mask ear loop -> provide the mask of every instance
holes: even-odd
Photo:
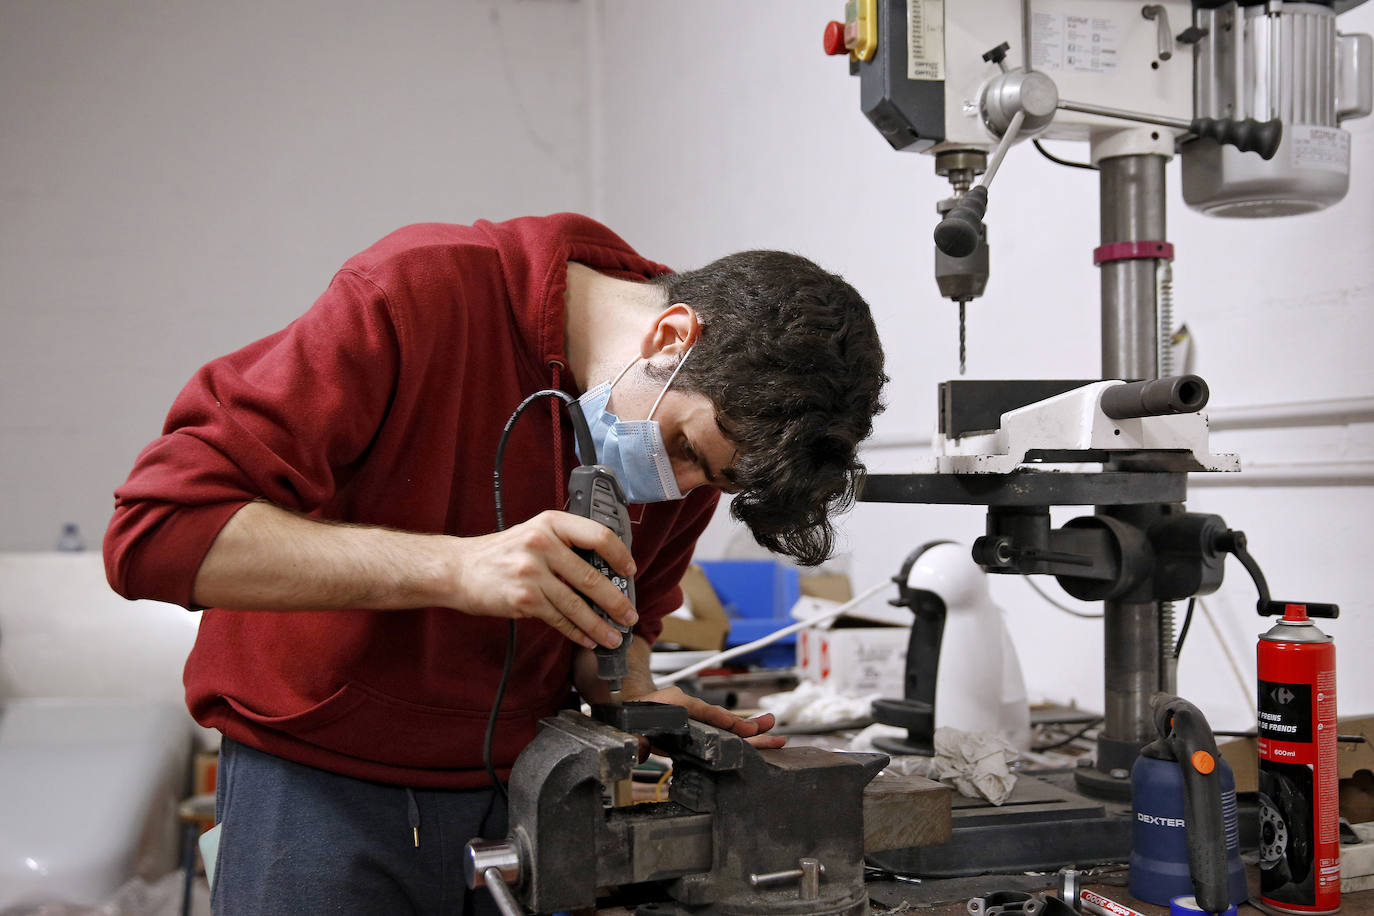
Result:
[[[688,349],[672,372],[663,389],[653,404],[645,420],[650,420],[653,416],[676,376],[686,361],[695,345]]]
[[[637,355],[613,378],[608,388],[608,390],[613,388],[642,357]]]

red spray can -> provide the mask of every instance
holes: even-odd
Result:
[[[1340,907],[1340,871],[1335,650],[1332,638],[1314,626],[1309,617],[1337,617],[1336,606],[1261,601],[1260,613],[1270,615],[1283,614],[1282,620],[1258,638],[1258,724],[1261,899],[1266,908],[1281,914],[1330,914]]]

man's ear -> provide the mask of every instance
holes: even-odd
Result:
[[[680,358],[698,339],[701,327],[696,311],[684,303],[678,303],[670,306],[658,315],[641,342],[641,355],[648,360],[661,352]]]

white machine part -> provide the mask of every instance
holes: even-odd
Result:
[[[1001,41],[1011,45],[1006,67],[1029,67],[1053,79],[1061,101],[1143,114],[1180,124],[1149,124],[1061,108],[1046,127],[1022,130],[1022,138],[1090,141],[1093,164],[1111,156],[1155,153],[1171,159],[1192,118],[1282,120],[1284,137],[1278,154],[1269,160],[1208,139],[1183,144],[1184,195],[1188,205],[1208,214],[1230,216],[1274,216],[1319,210],[1343,198],[1348,186],[1349,137],[1339,123],[1371,113],[1374,44],[1368,35],[1338,35],[1334,8],[1320,3],[1251,2],[1199,3],[1216,8],[1195,10],[1188,0],[1146,4],[1128,0],[907,0],[909,29],[907,73],[911,79],[943,80],[944,116],[943,138],[906,147],[933,155],[958,150],[991,150],[1002,133],[997,125],[987,124],[985,94],[1004,70],[983,56]]]
[[[1338,34],[1334,9],[1317,3],[1270,3],[1242,6],[1232,1],[1212,10],[1198,10],[1196,26],[1208,33],[1197,45],[1195,110],[1198,117],[1281,119],[1284,137],[1275,158],[1267,161],[1212,142],[1186,148],[1182,157],[1183,197],[1191,207],[1214,216],[1267,217],[1314,212],[1341,200],[1349,189],[1350,135],[1340,126],[1343,121],[1372,113],[1371,68],[1374,43],[1367,34]]]
[[[990,81],[1002,74],[998,66],[982,59],[988,50],[1003,40],[1012,45],[1007,64],[1025,66],[1023,8],[1030,8],[1029,39],[1031,68],[1053,78],[1061,98],[1181,119],[1192,117],[1193,73],[1188,55],[1171,53],[1167,59],[1160,60],[1160,23],[1141,16],[1142,3],[1122,0],[1038,0],[1028,4],[1014,0],[909,0],[908,8],[922,7],[927,22],[941,14],[944,24],[945,140],[926,151],[931,153],[968,148],[990,149],[1000,137],[985,125],[980,112],[982,95]],[[1132,124],[1096,115],[1061,110],[1039,135],[1046,139],[1089,140],[1120,152],[1173,154],[1176,131]],[[1190,2],[1162,2],[1168,23],[1180,32],[1191,19]],[[1112,138],[1123,130],[1138,136]]]
[[[987,574],[971,559],[968,545],[941,542],[926,549],[913,564],[907,578],[908,587],[934,592],[945,602],[946,610],[936,687],[935,726],[996,735],[1023,751],[1030,748],[1029,707],[1022,669],[1005,623],[1005,613],[992,599],[987,583]]]
[[[1201,412],[1114,420],[1102,410],[1102,393],[1124,383],[1110,380],[1090,384],[1003,414],[1000,427],[990,433],[952,438],[936,433],[930,472],[948,473],[1003,474],[1026,468],[1044,470],[1044,464],[1027,456],[1039,452],[1118,452],[1153,451],[1152,462],[1156,470],[1197,471],[1240,471],[1239,458],[1233,454],[1213,455],[1209,449],[1207,416]]]

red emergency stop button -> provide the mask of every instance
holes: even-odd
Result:
[[[845,25],[838,21],[830,21],[825,28],[823,39],[823,47],[826,54],[833,56],[849,53],[845,43]]]

